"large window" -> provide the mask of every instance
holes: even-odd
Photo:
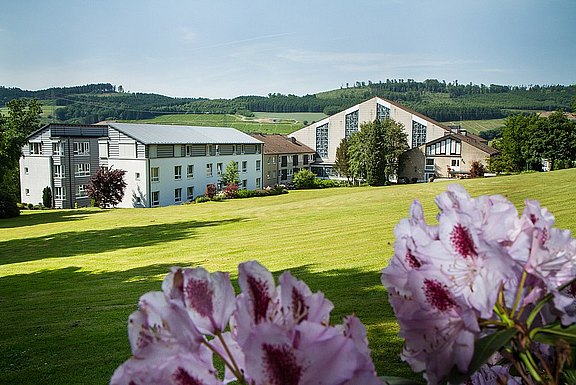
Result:
[[[383,120],[387,118],[390,118],[390,108],[387,107],[378,103],[377,104],[377,119],[379,120]]]
[[[53,174],[54,178],[62,178],[65,176],[65,172],[64,165],[53,165]]]
[[[426,143],[426,126],[418,122],[414,121],[412,121],[412,148],[415,148],[420,146]]]
[[[29,143],[30,156],[31,155],[42,155],[42,144],[41,142],[37,142],[35,143]]]
[[[434,159],[432,158],[426,158],[425,169],[425,170],[429,171],[433,171],[434,169]]]
[[[61,142],[57,142],[52,144],[52,149],[54,157],[55,156],[59,156],[63,155],[63,145]]]
[[[89,142],[74,142],[74,155],[89,155],[90,153],[90,147]]]
[[[346,115],[345,118],[345,137],[348,138],[354,133],[358,131],[358,121],[359,111],[357,110]]]
[[[54,187],[54,199],[59,200],[64,200],[65,198],[65,192],[63,187]]]
[[[328,158],[328,123],[323,124],[323,125],[316,127],[316,150],[319,155],[323,158]]]
[[[154,207],[159,205],[159,191],[152,191],[151,196],[151,205]]]
[[[179,180],[182,179],[182,166],[174,166],[174,178],[175,180]]]
[[[79,177],[80,176],[89,176],[90,174],[90,164],[88,163],[81,163],[75,165],[75,176]]]
[[[174,202],[177,203],[181,202],[182,200],[182,188],[176,188],[174,191]]]
[[[159,167],[152,167],[151,170],[151,181],[154,182],[159,182]]]
[[[187,178],[193,178],[194,176],[194,165],[188,165],[187,168]]]
[[[83,198],[88,197],[87,189],[88,191],[88,185],[84,184],[82,184],[76,186],[76,195],[75,193],[76,198]]]

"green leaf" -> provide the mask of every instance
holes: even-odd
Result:
[[[509,342],[516,334],[517,330],[512,328],[498,331],[480,339],[475,341],[474,353],[467,372],[462,374],[455,366],[448,376],[447,381],[452,384],[461,384],[467,379],[483,365],[484,365],[491,356]]]
[[[576,323],[570,325],[566,327],[562,326],[559,322],[556,323],[533,329],[533,338],[535,341],[551,345],[554,345],[557,341],[561,339],[565,341],[571,345],[576,345]]]
[[[386,383],[390,385],[423,385],[423,383],[408,379],[402,377],[388,376],[379,376],[380,380],[381,379]]]

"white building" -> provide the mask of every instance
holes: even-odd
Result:
[[[236,161],[239,167],[240,187],[253,190],[262,188],[262,142],[233,128],[117,123],[84,126],[49,124],[28,137],[29,144],[23,148],[24,156],[20,159],[22,202],[37,203],[42,201],[42,190],[47,186],[52,188],[56,207],[67,208],[78,206],[87,206],[91,203],[85,191],[90,177],[101,166],[125,170],[126,189],[124,198],[118,207],[150,207],[171,205],[191,200],[204,193],[208,184],[219,185],[222,173],[230,162]]]

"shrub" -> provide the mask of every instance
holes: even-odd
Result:
[[[95,174],[91,176],[88,186],[88,196],[94,201],[91,205],[102,208],[114,207],[122,201],[127,184],[124,178],[126,171],[118,169],[108,169],[101,167]]]
[[[27,206],[29,210],[32,210],[34,207],[35,206],[31,203],[28,203]]]
[[[211,200],[211,198],[205,195],[201,195],[201,196],[196,197],[194,201],[196,203],[200,203],[207,202]]]
[[[239,192],[238,185],[235,183],[228,183],[224,189],[223,191],[225,198],[230,199],[236,198],[237,197]]]
[[[216,185],[214,184],[209,184],[206,186],[205,195],[210,199],[212,199],[216,195],[217,191]]]
[[[470,177],[473,178],[484,176],[486,169],[484,165],[480,162],[478,161],[474,161],[471,163],[470,172]]]
[[[4,191],[0,191],[0,218],[10,218],[15,217],[20,215],[20,211],[17,204],[16,200],[13,195]]]
[[[42,202],[44,207],[48,208],[52,208],[52,202],[53,200],[51,188],[48,186],[43,189],[43,198]]]
[[[293,178],[293,182],[297,189],[307,189],[316,187],[315,181],[317,176],[309,170],[303,169],[296,173]]]

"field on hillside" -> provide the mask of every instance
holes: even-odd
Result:
[[[301,121],[296,122],[292,120],[283,119],[276,123],[268,121],[259,121],[255,119],[244,118],[238,115],[222,114],[173,114],[159,116],[152,119],[141,120],[137,121],[142,123],[161,124],[189,125],[202,126],[218,126],[232,127],[244,132],[273,133],[287,134],[296,131],[304,126]]]
[[[285,268],[306,282],[313,291],[322,290],[335,306],[331,319],[338,323],[343,315],[354,313],[365,323],[375,363],[380,375],[410,376],[410,370],[398,358],[402,343],[397,334],[398,328],[384,289],[380,283],[380,270],[385,267],[393,252],[393,229],[400,219],[407,216],[411,201],[416,198],[422,201],[427,219],[432,223],[437,213],[433,201],[435,196],[446,189],[448,181],[428,184],[294,191],[286,195],[149,209],[122,209],[108,210],[90,209],[37,211],[25,212],[18,219],[0,220],[0,384],[106,384],[116,367],[130,356],[126,318],[135,309],[139,296],[150,290],[160,290],[161,280],[172,266],[203,266],[210,270],[230,271],[235,285],[237,263],[256,258],[278,276]],[[550,172],[460,181],[473,195],[501,193],[521,208],[525,198],[538,199],[556,215],[558,227],[576,230],[576,217],[572,203],[573,192],[576,188],[576,169]]]
[[[505,119],[490,119],[488,120],[473,120],[455,121],[445,122],[442,124],[449,125],[461,125],[461,127],[474,134],[478,134],[482,131],[504,127]]]

